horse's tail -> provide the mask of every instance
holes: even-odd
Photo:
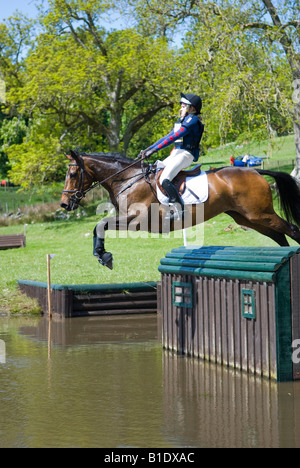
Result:
[[[293,222],[300,227],[300,187],[297,182],[295,178],[288,174],[283,172],[269,171],[268,170],[256,169],[259,174],[269,176],[275,179],[276,185],[280,200],[281,208],[283,211],[286,219],[289,223]]]

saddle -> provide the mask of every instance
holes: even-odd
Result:
[[[178,192],[181,196],[183,195],[186,189],[186,178],[189,177],[195,177],[200,175],[201,171],[201,163],[194,168],[190,170],[184,170],[180,171],[177,175],[172,181]],[[164,169],[160,169],[156,174],[155,178],[157,186],[164,195],[167,196],[166,192],[165,191],[161,185],[159,181],[161,175]]]

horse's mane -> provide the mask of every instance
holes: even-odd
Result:
[[[82,152],[84,153],[80,153],[81,156],[94,157],[98,159],[111,159],[115,160],[119,162],[123,162],[132,163],[133,161],[134,160],[127,157],[122,153],[118,153],[110,152],[111,153],[99,152],[88,153]]]

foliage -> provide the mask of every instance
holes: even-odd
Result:
[[[6,81],[6,104],[1,106],[2,128],[0,135],[0,171],[4,172],[9,158],[11,180],[28,188],[61,180],[65,167],[63,153],[74,147],[79,147],[87,151],[123,151],[131,158],[169,131],[178,113],[177,106],[180,91],[190,91],[201,94],[204,103],[202,119],[206,126],[203,142],[204,150],[235,141],[271,138],[297,130],[292,99],[294,72],[290,62],[296,63],[297,24],[298,3],[285,0],[277,6],[283,25],[273,24],[274,17],[266,15],[266,5],[272,1],[248,0],[188,1],[176,0],[161,2],[154,0],[116,0],[112,3],[102,0],[50,0],[48,11],[42,11],[38,24],[18,14],[0,26],[0,73]],[[104,28],[103,22],[110,14],[136,17],[135,28],[125,27],[116,30]],[[174,46],[174,40],[179,32],[182,38],[181,46]]]
[[[220,69],[220,74],[211,76],[207,69],[208,82],[212,77],[212,94],[220,99],[225,98],[225,107],[221,108],[210,95],[211,108],[221,111],[221,119],[223,128],[219,128],[220,136],[231,137],[230,132],[222,131],[227,128],[227,122],[243,139],[248,135],[245,126],[235,125],[234,117],[237,116],[239,124],[241,116],[248,127],[248,134],[263,137],[267,131],[271,136],[276,130],[280,135],[293,129],[295,134],[296,166],[300,177],[300,100],[298,99],[300,87],[300,62],[299,58],[300,24],[299,18],[300,10],[299,2],[288,0],[214,0],[167,0],[162,3],[155,0],[120,0],[121,4],[128,4],[136,12],[138,24],[143,31],[150,30],[154,34],[172,37],[182,23],[192,31],[191,36],[198,36],[200,45],[207,51],[209,63],[213,64],[222,52],[224,70],[229,69],[227,92],[225,83],[225,95],[219,92],[219,76],[225,76]],[[217,125],[217,119],[213,119],[213,124]],[[210,44],[207,48],[207,38]]]
[[[16,185],[20,185],[25,188],[28,189],[38,181],[41,184],[52,183],[62,179],[65,173],[65,163],[61,156],[59,143],[56,137],[49,133],[46,138],[42,127],[45,122],[36,120],[29,128],[28,135],[20,145],[16,143],[8,147],[6,150],[11,163],[11,169],[9,172],[9,179]]]
[[[11,145],[20,145],[26,135],[27,129],[25,121],[21,118],[14,117],[11,119],[3,119],[2,124],[0,128],[0,173],[2,177],[6,177],[10,167],[8,159],[7,152]]]
[[[85,146],[93,136],[100,149],[121,150],[123,145],[126,151],[131,138],[139,128],[161,109],[169,105],[169,100],[162,99],[167,93],[163,91],[166,81],[161,79],[162,66],[159,60],[163,59],[165,72],[166,62],[171,66],[172,58],[164,41],[147,40],[133,30],[113,31],[107,32],[100,26],[95,33],[96,26],[87,6],[82,17],[78,16],[82,2],[72,2],[77,8],[65,20],[68,25],[67,30],[59,23],[56,15],[52,14],[45,18],[45,32],[38,37],[36,46],[26,59],[26,84],[16,93],[8,93],[8,99],[17,104],[21,110],[28,112],[32,109],[45,115],[55,114],[62,126],[61,140],[75,132]],[[159,94],[160,102],[156,102]]]

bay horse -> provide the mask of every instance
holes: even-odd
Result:
[[[156,195],[156,180],[155,171],[151,165],[127,158],[117,153],[80,153],[72,150],[67,157],[70,161],[60,205],[68,211],[75,210],[88,191],[99,185],[103,186],[108,192],[111,200],[118,214],[112,217],[104,218],[94,228],[93,253],[102,265],[113,268],[113,255],[105,250],[105,233],[108,229],[123,230],[128,230],[132,229],[151,232],[164,232],[164,225],[165,207],[159,205]],[[287,173],[236,167],[225,167],[207,172],[209,191],[209,197],[203,205],[204,213],[202,221],[206,221],[224,212],[234,219],[238,224],[255,230],[273,240],[281,246],[289,246],[286,235],[300,244],[300,191],[296,180]],[[274,209],[271,189],[269,184],[263,176],[270,176],[275,179],[276,185],[285,219],[277,215]],[[196,213],[197,205],[186,205],[190,215],[189,226],[199,223]],[[153,211],[152,206],[157,206],[156,212],[158,220],[154,228],[152,223]],[[169,232],[184,227],[172,221],[169,227]],[[137,209],[144,213],[142,217],[137,216]],[[148,220],[143,225],[141,219]],[[139,223],[134,222],[138,217]]]

